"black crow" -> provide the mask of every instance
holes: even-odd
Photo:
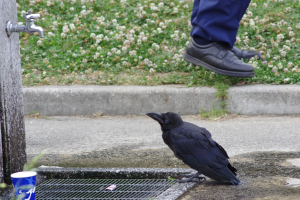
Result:
[[[157,121],[160,125],[163,133],[162,136],[164,141],[173,152],[176,157],[192,168],[198,171],[195,175],[187,176],[189,179],[179,181],[182,182],[193,181],[193,178],[204,178],[206,176],[218,181],[228,183],[235,185],[240,185],[240,180],[236,176],[236,170],[228,161],[229,157],[223,147],[216,142],[211,137],[211,133],[204,128],[198,126],[188,122],[184,122],[178,114],[170,112],[160,114],[152,112],[145,114]]]

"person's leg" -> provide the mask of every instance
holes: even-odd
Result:
[[[231,49],[232,49],[235,40],[239,25],[239,23],[249,4],[250,0],[195,0],[191,20],[193,28],[191,35],[192,37],[182,57],[187,61],[195,65],[201,66],[216,73],[223,75],[235,77],[244,77],[246,78],[254,76],[254,70],[253,66],[245,63],[240,60]]]
[[[261,59],[261,54],[258,52],[247,50],[242,50],[237,48],[233,46],[235,42],[236,35],[238,30],[239,24],[250,2],[249,0],[225,0],[221,1],[215,0],[195,0],[192,14],[191,19],[191,23],[193,27],[191,35],[196,43],[200,45],[205,45],[211,42],[224,42],[229,44],[232,48],[231,50],[236,54],[239,59],[249,59],[255,56],[259,59]]]
[[[197,38],[202,38],[208,41],[215,42],[224,42],[229,44],[232,48],[234,44],[236,39],[236,35],[239,27],[239,24],[251,0],[194,0],[194,5],[192,14],[191,19],[191,23],[193,27],[191,33],[191,37],[196,37],[193,39],[197,40]]]

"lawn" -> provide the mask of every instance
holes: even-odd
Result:
[[[243,84],[300,84],[299,50],[300,40],[300,4],[298,0],[273,0],[269,1],[253,0],[250,4],[241,22],[235,45],[240,48],[261,51],[264,61],[250,60],[245,61],[255,66],[255,76],[251,78],[231,78],[210,72],[201,67],[196,67],[183,60],[182,55],[190,38],[189,34],[191,30],[190,17],[194,1],[189,0],[185,1],[167,0],[163,1],[151,0],[140,1],[134,0],[17,0],[19,22],[25,23],[22,15],[30,9],[35,13],[40,13],[41,17],[35,24],[43,27],[45,32],[45,38],[40,38],[35,34],[20,33],[23,85],[27,86],[40,85],[80,85],[85,84],[108,85],[148,85],[171,84],[184,84],[189,86],[204,85],[212,86],[216,82],[223,82],[230,85]]]

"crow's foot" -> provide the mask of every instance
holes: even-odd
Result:
[[[199,174],[198,172],[194,174],[183,175],[183,177],[186,177],[182,179],[177,181],[179,183],[195,182],[200,183],[206,180],[205,176],[201,174]]]

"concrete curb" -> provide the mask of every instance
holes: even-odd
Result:
[[[171,111],[183,115],[198,114],[201,107],[207,111],[214,107],[220,108],[220,101],[215,98],[216,89],[207,87],[188,87],[177,85],[169,85],[165,86],[46,86],[23,88],[25,114],[37,112],[44,116],[60,116],[83,115],[91,115],[95,113],[101,112],[105,115],[143,115],[148,112],[164,112]],[[227,107],[231,113],[236,113],[250,115],[272,114],[273,115],[295,115],[300,114],[300,85],[250,85],[248,86],[237,86],[231,87],[228,91]]]

